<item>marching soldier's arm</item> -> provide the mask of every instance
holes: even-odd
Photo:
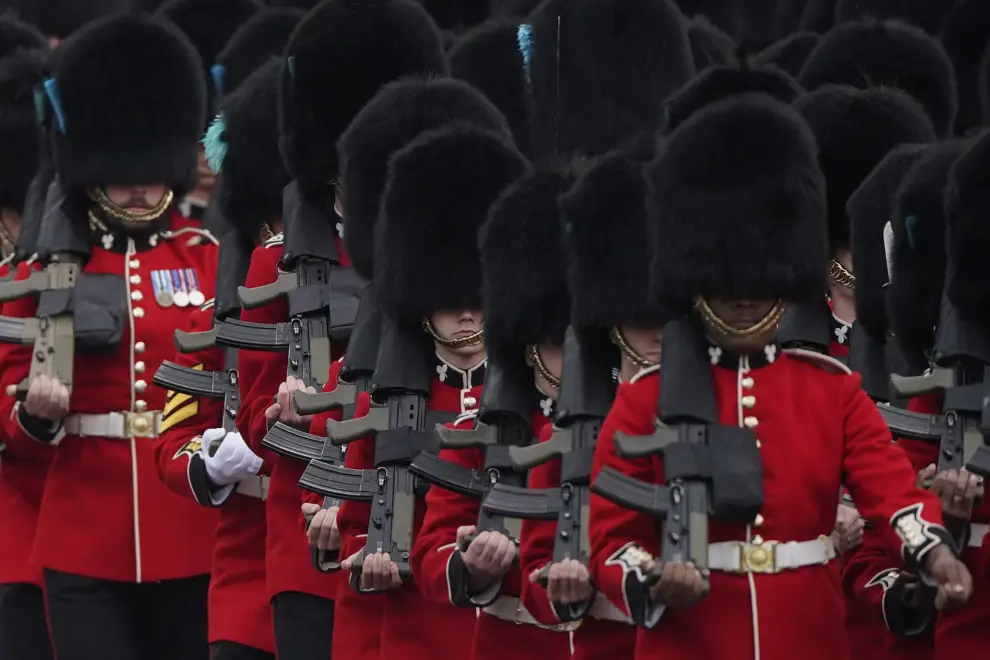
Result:
[[[829,376],[839,379],[837,400],[842,409],[845,444],[843,464],[844,480],[860,513],[881,536],[887,548],[903,558],[908,568],[914,572],[921,568],[928,553],[944,542],[951,548],[955,546],[944,525],[940,502],[937,496],[916,486],[916,473],[903,450],[892,443],[890,433],[875,405],[860,387],[860,377],[854,374]]]
[[[660,552],[661,542],[658,523],[651,517],[622,507],[592,493],[590,501],[590,516],[589,535],[591,549],[590,570],[592,578],[605,597],[640,626],[651,628],[658,625],[664,609],[650,600],[642,563]],[[617,431],[632,436],[651,434],[653,430],[659,391],[659,376],[654,374],[637,381],[620,385],[616,398],[601,430],[595,452],[591,477],[593,482],[603,468],[608,466],[628,476],[650,483],[661,482],[651,458],[624,459],[617,455],[613,437]]]
[[[427,600],[437,603],[448,603],[458,607],[483,607],[491,604],[499,595],[504,580],[499,580],[477,593],[472,592],[468,583],[470,575],[456,544],[458,527],[477,525],[480,506],[480,501],[433,485],[426,496],[426,512],[423,524],[416,537],[411,560],[416,585]],[[465,449],[443,449],[439,454],[441,459],[472,470],[481,470],[483,466],[481,450],[475,448]],[[475,422],[471,419],[464,426],[469,426]]]

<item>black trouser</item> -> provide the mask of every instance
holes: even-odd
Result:
[[[225,641],[221,641],[210,644],[210,660],[276,660],[275,654],[263,651],[233,642]]]
[[[273,619],[276,647],[279,660],[328,660],[331,656],[334,615],[334,601],[299,592],[283,592],[273,598]]]
[[[45,612],[43,592],[39,587],[31,584],[19,583],[0,585],[0,660],[51,660],[53,656]]]
[[[207,605],[208,575],[184,579],[135,584],[89,578],[45,569],[45,578],[49,616],[54,644],[58,660],[205,660],[209,657],[207,637]]]

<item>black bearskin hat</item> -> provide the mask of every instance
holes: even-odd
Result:
[[[986,258],[990,247],[990,132],[984,132],[956,162],[950,171],[949,182],[945,198],[947,267],[946,274],[946,291],[961,317],[985,325],[990,324],[990,261]]]
[[[598,159],[561,200],[567,230],[565,239],[568,251],[568,281],[572,299],[572,321],[576,326],[607,328],[624,324],[648,326],[662,325],[666,318],[664,310],[652,301],[649,294],[650,246],[647,231],[647,183],[643,170],[643,164],[624,152],[614,151]]]
[[[826,84],[844,84],[864,89],[870,87],[891,87],[901,89],[919,101],[931,119],[937,134],[941,137],[950,136],[957,109],[956,87],[951,63],[940,43],[917,28],[892,21],[842,24],[828,33],[811,54],[800,74],[799,81],[807,91],[812,91]]]
[[[938,324],[946,271],[946,225],[943,201],[950,169],[967,145],[966,141],[956,140],[931,145],[909,171],[896,194],[892,223],[894,235],[893,266],[887,297],[890,322],[899,345],[911,361],[923,361],[935,342],[935,328]]]
[[[743,16],[741,4],[738,0],[676,0],[675,4],[685,17],[703,16],[719,29],[735,39],[743,34],[744,28]]]
[[[282,152],[289,170],[310,203],[325,207],[333,199],[331,184],[339,174],[335,145],[340,136],[354,117],[383,85],[408,75],[432,75],[446,73],[446,64],[437,28],[425,10],[413,0],[325,0],[309,13],[297,27],[286,51],[288,59],[283,71],[280,95],[280,124]]]
[[[195,183],[198,143],[204,129],[206,102],[200,59],[186,36],[176,27],[148,17],[123,15],[92,22],[61,44],[54,66],[54,94],[58,100],[53,144],[56,167],[64,189],[85,189],[108,184],[120,185],[166,183],[180,196]]]
[[[278,84],[281,68],[280,60],[273,59],[249,75],[238,88],[226,97],[221,105],[220,114],[207,134],[207,156],[211,158],[211,167],[223,175],[220,204],[224,217],[234,226],[251,237],[258,237],[262,224],[282,214],[282,191],[290,180],[280,156],[278,145]],[[219,149],[221,157],[216,158]]]
[[[798,24],[798,30],[818,33],[823,34],[829,31],[834,25],[834,19],[837,0],[802,0],[806,3]]]
[[[511,17],[520,18],[525,17],[533,11],[539,5],[541,0],[489,0],[490,9],[492,17]]]
[[[33,89],[44,77],[44,65],[48,52],[47,40],[39,31],[9,15],[0,15],[0,146],[0,208],[12,209],[22,214],[27,190],[38,166],[38,132]]]
[[[821,35],[811,32],[799,32],[790,35],[772,44],[755,56],[752,60],[753,66],[776,66],[790,75],[797,77],[811,53],[821,40]]]
[[[659,109],[663,100],[695,74],[687,33],[686,21],[672,0],[548,0],[530,16],[532,30],[524,41],[528,55],[533,104],[533,130],[534,152],[541,158],[557,156],[562,160],[574,155],[601,155],[656,130],[661,120]]]
[[[451,76],[472,84],[492,101],[509,122],[516,144],[525,155],[530,153],[530,138],[528,88],[525,76],[523,58],[518,42],[518,24],[514,21],[502,19],[488,22],[466,33],[452,48],[448,55]]]
[[[533,170],[509,187],[493,205],[478,238],[482,265],[482,296],[485,315],[485,341],[489,352],[518,356],[522,347],[534,344],[563,345],[564,333],[569,322],[569,297],[566,279],[567,257],[563,242],[564,232],[560,215],[559,198],[566,190],[570,182],[567,174],[552,170]]]
[[[985,125],[990,125],[990,42],[988,42],[988,46],[982,58],[980,68],[978,88],[980,100],[982,123]]]
[[[890,19],[897,19],[918,27],[933,35],[937,34],[952,6],[952,2],[932,2],[932,0],[838,0],[836,8],[836,24],[869,19],[885,20]]]
[[[341,187],[344,210],[344,238],[346,250],[356,271],[369,281],[373,276],[375,233],[382,193],[386,184],[386,173],[389,157],[422,133],[455,122],[463,122],[497,133],[511,141],[510,131],[503,116],[482,94],[464,82],[450,79],[408,79],[386,85],[357,115],[338,142],[338,157],[341,169]]]
[[[651,293],[661,303],[684,309],[697,296],[723,295],[803,301],[826,293],[826,210],[825,181],[818,164],[814,136],[796,110],[765,95],[751,94],[733,97],[698,111],[669,136],[648,172],[651,188],[650,228],[653,257]]]
[[[990,42],[990,3],[983,0],[961,0],[953,6],[945,2],[951,8],[940,33],[939,38],[954,67],[958,93],[959,106],[955,124],[955,133],[960,136],[983,123],[982,119],[979,92],[981,86],[979,80],[980,63],[985,49]]]
[[[202,74],[207,84],[207,93],[211,108],[215,107],[216,100],[210,71],[218,56],[237,29],[264,7],[260,0],[166,0],[154,14],[172,22],[187,35],[199,54],[203,69]]]
[[[453,31],[457,33],[481,23],[489,17],[489,11],[488,0],[418,0],[427,10],[441,29]]]
[[[321,0],[268,0],[268,4],[272,7],[277,8],[285,8],[302,10],[307,12],[316,6]]]
[[[231,93],[246,79],[248,75],[274,56],[280,56],[284,51],[293,30],[305,14],[301,10],[287,9],[267,9],[255,14],[236,30],[221,52],[217,55],[214,66],[211,70],[214,92],[219,96]]]
[[[735,61],[735,55],[737,46],[733,38],[711,23],[707,17],[700,15],[692,18],[687,24],[688,36],[695,69],[700,72],[712,65],[726,65]]]
[[[0,0],[0,9],[12,9],[21,20],[36,27],[47,37],[66,38],[91,21],[128,9],[128,0]]]
[[[894,148],[902,144],[934,142],[936,138],[930,121],[921,108],[913,99],[896,89],[870,88],[862,90],[844,86],[829,85],[807,94],[795,103],[795,107],[807,121],[818,144],[818,161],[827,183],[829,247],[832,257],[839,250],[849,248],[850,232],[846,206],[849,197],[878,163]]]
[[[891,220],[896,192],[912,165],[919,160],[929,145],[919,144],[908,144],[894,149],[875,167],[849,199],[847,209],[850,224],[851,250],[856,279],[855,290],[856,324],[869,335],[878,339],[885,338],[890,328],[886,306],[886,288],[888,281],[887,253],[884,238],[885,227]]]
[[[425,132],[393,155],[388,165],[388,180],[382,202],[382,218],[376,229],[374,282],[379,304],[383,312],[398,320],[417,323],[437,310],[481,309],[481,271],[477,234],[495,200],[526,168],[526,160],[504,136],[467,125],[457,125]]]
[[[784,103],[793,103],[803,92],[800,86],[791,76],[776,68],[766,67],[753,68],[745,67],[713,67],[703,72],[667,99],[664,104],[665,128],[667,132],[674,130],[693,113],[706,106],[728,97],[748,93],[757,93],[766,94]]]

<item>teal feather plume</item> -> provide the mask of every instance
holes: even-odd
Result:
[[[225,133],[225,120],[222,113],[217,115],[209,127],[202,141],[205,149],[206,158],[209,165],[214,174],[218,174],[222,171],[222,166],[228,150],[228,144],[224,141]]]

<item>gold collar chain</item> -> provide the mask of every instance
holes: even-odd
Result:
[[[543,361],[536,345],[528,345],[526,351],[526,355],[536,369],[541,378],[549,385],[555,389],[559,389],[561,384],[561,379],[550,372]]]
[[[436,331],[432,323],[428,318],[424,318],[422,327],[436,342],[445,347],[454,350],[466,347],[481,344],[484,338],[484,330],[482,329],[468,336],[460,338],[452,339],[441,337]]]
[[[833,259],[829,261],[828,274],[831,280],[840,285],[851,290],[855,289],[855,276],[850,272],[836,260]]]
[[[635,365],[638,369],[643,369],[656,365],[653,362],[647,359],[634,350],[628,343],[618,326],[613,326],[610,332],[610,337],[613,344],[618,347],[621,353]]]
[[[777,325],[784,311],[783,301],[777,300],[772,308],[760,321],[745,329],[737,329],[722,320],[711,308],[703,296],[696,296],[694,303],[695,309],[702,318],[706,322],[723,335],[739,338],[760,334]]]
[[[144,224],[152,222],[158,219],[169,209],[174,199],[174,194],[172,190],[166,190],[165,194],[155,207],[141,212],[132,212],[120,207],[111,201],[102,188],[95,188],[90,193],[90,197],[100,208],[106,216],[112,217],[126,224]]]

